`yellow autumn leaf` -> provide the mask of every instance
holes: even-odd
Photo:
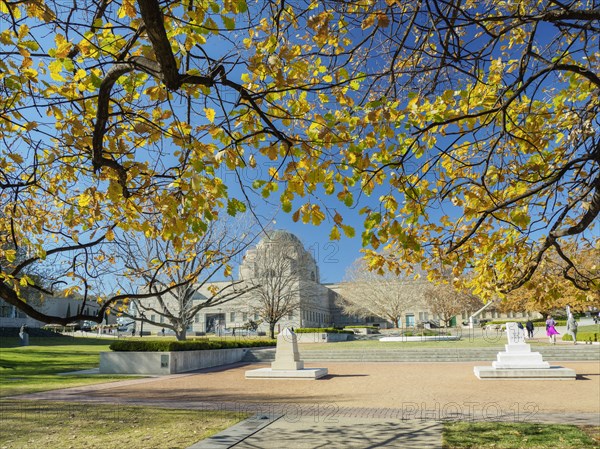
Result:
[[[204,111],[207,119],[212,123],[214,123],[215,115],[215,110],[211,108],[204,108]]]
[[[92,199],[92,197],[88,194],[87,193],[79,196],[78,201],[78,203],[80,207],[85,207],[89,205]]]
[[[66,80],[65,79],[61,74],[63,67],[63,63],[59,60],[55,60],[49,64],[48,67],[50,71],[50,75],[53,80],[61,82]]]

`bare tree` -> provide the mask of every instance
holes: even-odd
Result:
[[[407,275],[400,275],[390,272],[379,274],[368,269],[365,259],[357,259],[347,271],[344,284],[341,293],[343,300],[342,306],[346,313],[357,315],[365,317],[375,315],[389,320],[396,328],[400,327],[401,318],[405,310],[416,303],[421,302],[423,293],[426,286],[426,282]]]
[[[201,239],[185,252],[175,249],[171,242],[148,238],[130,243],[127,248],[128,253],[127,262],[128,276],[141,282],[141,289],[153,296],[149,298],[132,300],[133,307],[120,313],[133,319],[173,330],[178,340],[185,340],[187,329],[201,309],[220,305],[239,297],[256,288],[257,286],[245,284],[241,281],[234,281],[221,288],[209,283],[219,273],[229,276],[231,271],[230,262],[234,257],[239,255],[252,243],[252,239],[230,223],[213,221]],[[200,289],[210,291],[210,296],[199,295]],[[152,320],[152,315],[158,319]]]
[[[284,316],[292,314],[300,308],[299,295],[299,284],[302,272],[300,257],[297,246],[285,240],[285,233],[273,232],[268,239],[263,240],[252,254],[254,273],[246,280],[248,285],[255,287],[254,297],[252,303],[255,311],[269,327],[270,338],[275,338],[275,326]]]
[[[475,310],[483,305],[481,299],[466,290],[457,289],[449,282],[441,282],[436,284],[430,283],[424,290],[423,296],[425,305],[434,314],[439,316],[441,321],[448,327],[453,317],[462,312]]]

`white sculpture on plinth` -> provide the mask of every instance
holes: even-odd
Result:
[[[493,362],[492,366],[497,369],[524,368],[530,369],[549,368],[549,364],[543,361],[542,356],[539,352],[531,352],[530,345],[525,343],[525,336],[524,329],[520,329],[517,322],[507,322],[506,329],[508,343],[505,347],[505,352],[499,352],[497,356],[497,361]]]

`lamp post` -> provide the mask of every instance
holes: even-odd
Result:
[[[140,329],[139,336],[142,337],[143,335],[143,326],[145,318],[145,316],[144,312],[141,312],[140,314],[141,320],[140,325]]]
[[[218,312],[217,329],[217,334],[220,338],[221,334],[221,320],[222,322],[221,315],[221,308],[218,308]]]

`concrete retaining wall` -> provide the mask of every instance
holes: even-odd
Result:
[[[297,333],[296,335],[298,343],[316,343],[335,342],[353,340],[354,338],[352,334],[338,333]]]
[[[141,374],[164,375],[180,373],[234,363],[241,361],[248,348],[228,349],[166,352],[100,352],[100,374]]]

